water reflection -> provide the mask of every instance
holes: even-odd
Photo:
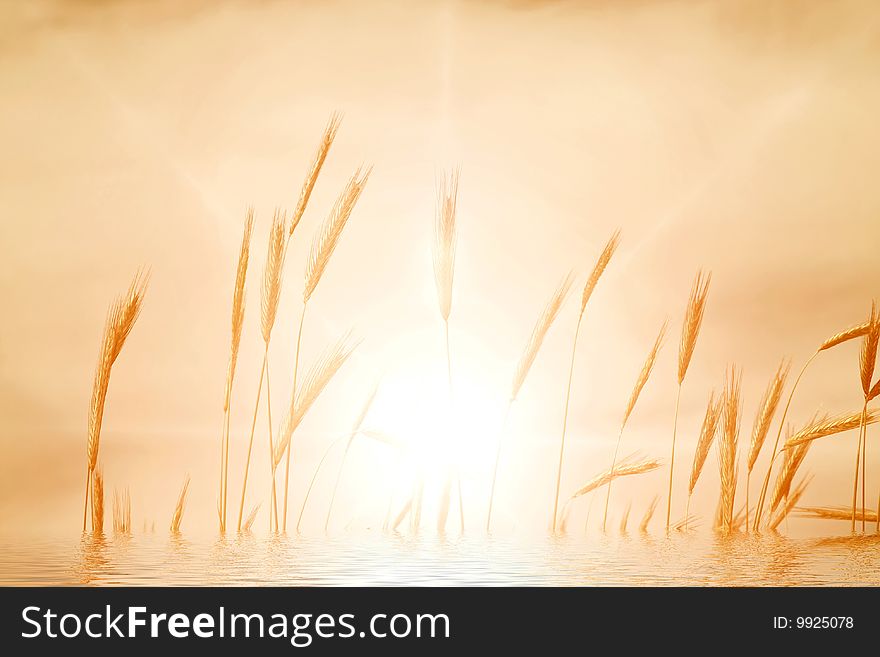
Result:
[[[230,535],[201,539],[187,535],[142,534],[112,537],[83,535],[79,540],[18,542],[0,539],[0,584],[21,585],[389,585],[556,585],[579,586],[624,585],[712,585],[717,586],[880,585],[880,536],[847,537],[833,540],[793,539],[776,534],[716,536],[674,533],[668,536],[638,532],[623,537],[614,535],[543,537],[422,537],[368,532],[329,537]]]

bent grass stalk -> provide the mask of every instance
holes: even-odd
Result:
[[[273,216],[261,289],[261,332],[264,343],[264,352],[248,445],[237,528],[241,529],[246,491],[255,430],[263,381],[267,377],[269,348],[272,330],[274,326],[280,296],[283,264],[286,251],[286,243],[284,238],[286,218],[282,211],[276,210]],[[271,423],[269,429],[269,444],[270,464],[272,452]],[[272,476],[272,497],[275,498],[274,476]],[[270,530],[273,517],[270,512]],[[267,398],[269,393],[267,384]]]
[[[692,358],[703,320],[711,277],[711,272],[704,276],[702,270],[698,270],[691,291],[684,318],[679,346],[677,377],[677,390],[674,417],[667,504],[666,525],[667,533],[670,525],[674,470],[676,436],[681,394],[684,380]]]
[[[551,532],[556,533],[557,523],[558,505],[565,446],[565,441],[575,358],[580,330],[586,307],[600,278],[607,267],[620,242],[620,230],[618,229],[612,234],[598,258],[582,292],[580,310],[577,321],[573,340],[565,398],[562,428],[552,517]]]
[[[503,441],[511,409],[550,329],[558,315],[569,294],[572,283],[572,276],[570,272],[565,276],[544,308],[535,325],[525,349],[521,356],[514,374],[510,397],[507,404],[497,443],[488,505],[486,525],[486,533],[490,532],[491,526],[491,520],[497,476]]]
[[[617,461],[617,457],[623,431],[630,416],[633,411],[641,392],[650,376],[667,330],[667,322],[664,321],[651,350],[640,372],[626,408],[616,443],[610,473],[614,472]],[[602,527],[603,532],[605,531],[611,490],[611,480],[608,481]]]
[[[794,394],[804,374],[816,357],[823,352],[849,341],[863,336],[868,332],[869,322],[864,323],[853,326],[829,337],[820,346],[808,359],[803,366],[795,380],[790,391],[780,420],[776,438],[762,486],[754,517],[754,524],[755,531],[759,531],[767,491],[774,463],[777,455],[782,432]]]

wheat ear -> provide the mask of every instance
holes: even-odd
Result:
[[[871,311],[869,319],[869,329],[863,340],[860,352],[860,378],[864,395],[863,419],[867,412],[867,405],[871,398],[872,392],[872,382],[880,339],[880,319],[877,315],[876,302],[872,300]],[[862,508],[866,508],[865,491],[866,482],[867,440],[867,427],[863,421],[860,431],[861,460],[862,464],[861,479],[861,488]],[[865,531],[865,522],[863,517],[862,522],[862,531]],[[858,481],[858,470],[854,480]]]
[[[336,135],[341,122],[341,114],[334,112],[331,116],[326,126],[305,179],[301,188],[298,201],[292,216],[288,235],[292,236],[303,216],[320,173]]]
[[[719,453],[721,492],[721,529],[729,534],[733,529],[733,515],[736,489],[737,463],[737,454],[741,413],[741,374],[731,365],[728,375],[722,400],[723,425]]]
[[[812,475],[808,475],[798,484],[788,497],[782,508],[775,518],[771,522],[769,526],[770,530],[776,530],[781,523],[791,512],[796,506],[812,479]]]
[[[631,455],[621,460],[622,461],[614,468],[604,472],[596,476],[586,484],[577,490],[570,496],[569,501],[573,500],[609,484],[614,480],[621,477],[632,476],[649,472],[658,469],[662,462],[658,459],[647,459],[635,460],[635,455]]]
[[[812,517],[816,519],[839,520],[850,520],[851,514],[850,507],[797,507],[795,510],[796,514],[803,517]],[[859,516],[860,519],[864,519],[868,522],[877,522],[877,515],[874,511],[863,509]]]
[[[608,265],[620,241],[620,230],[616,230],[611,236],[600,254],[584,287],[581,297],[581,304],[573,340],[565,398],[561,438],[557,472],[555,493],[552,514],[552,531],[556,532],[558,507],[561,479],[561,474],[564,456],[566,433],[575,358],[580,329],[587,304],[598,282]]]
[[[619,431],[612,461],[611,469],[612,473],[616,465],[618,452],[624,428],[634,408],[642,390],[647,382],[653,369],[658,354],[664,339],[668,323],[664,321],[646,360],[640,372],[628,402]],[[606,491],[606,497],[602,528],[605,532],[611,489],[611,481]]]
[[[86,528],[91,480],[97,464],[104,411],[112,367],[119,355],[141,311],[150,275],[140,271],[133,280],[126,293],[115,300],[108,311],[98,361],[93,379],[88,428],[87,455],[87,469],[83,521],[83,532]]]

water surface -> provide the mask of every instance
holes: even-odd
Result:
[[[441,538],[364,533],[327,537],[258,536],[196,537],[153,534],[101,538],[83,537],[20,541],[0,538],[0,585],[231,585],[337,586],[344,585],[602,586],[607,585],[662,586],[683,585],[708,586],[823,586],[880,585],[880,536],[825,539],[780,537],[675,535],[668,538],[648,535],[579,537]]]

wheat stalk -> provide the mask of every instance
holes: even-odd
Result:
[[[721,529],[729,534],[733,529],[733,514],[736,489],[737,453],[741,413],[741,372],[737,372],[735,367],[731,366],[728,375],[722,399],[723,426],[719,448],[719,456],[721,488]]]
[[[559,284],[538,318],[523,352],[517,364],[512,383],[511,392],[502,422],[500,434],[497,441],[492,480],[488,505],[486,527],[486,533],[490,531],[495,489],[503,441],[511,409],[547,335],[569,294],[572,283],[572,274],[568,273]]]
[[[618,435],[611,467],[611,471],[614,471],[623,431],[641,393],[652,371],[666,332],[668,322],[664,321],[650,352],[640,372],[630,397],[626,408]],[[611,490],[610,481],[606,494],[605,508],[603,518],[603,533],[605,530]]]
[[[451,413],[453,401],[453,391],[451,357],[449,334],[449,320],[452,304],[456,242],[456,212],[460,171],[456,169],[449,176],[442,179],[439,186],[432,252],[436,287],[439,309],[444,326],[449,401],[449,409]],[[451,493],[452,477],[451,472],[444,483],[438,515],[438,531],[445,531]],[[461,532],[464,532],[464,517],[460,478],[456,475],[458,486],[460,521]]]
[[[621,520],[619,531],[620,535],[625,535],[627,532],[627,526],[632,504],[630,500],[626,506],[623,514]]]
[[[790,368],[790,364],[783,360],[768,384],[759,404],[759,411],[754,422],[747,461],[746,504],[746,532],[749,532],[749,510],[750,476],[765,441],[780,401],[782,393]]]
[[[242,531],[246,532],[250,532],[255,520],[261,504],[258,504],[253,507],[251,511],[247,517],[244,523]]]
[[[330,117],[315,153],[312,163],[301,188],[299,198],[290,223],[288,236],[292,236],[303,216],[315,185],[330,149],[332,145],[341,122],[341,114],[334,112]]]
[[[812,443],[806,442],[785,450],[785,456],[783,466],[778,475],[771,501],[771,512],[775,511],[781,501],[788,496],[790,491],[792,482],[797,472],[804,460]]]
[[[867,410],[867,405],[871,398],[872,392],[872,380],[877,356],[878,344],[880,340],[880,319],[877,315],[876,302],[872,300],[871,312],[869,318],[869,329],[863,340],[860,352],[860,378],[864,395],[863,421],[860,427],[860,447],[862,466],[862,509],[866,506],[865,493],[867,450],[867,429],[864,420]],[[858,462],[855,475],[856,487],[858,479]],[[862,523],[862,531],[865,531],[865,522],[863,518]],[[853,504],[853,519],[855,516],[855,504]],[[878,500],[878,510],[880,510],[880,500]]]
[[[313,239],[306,267],[302,309],[296,342],[293,380],[291,398],[295,400],[297,393],[299,361],[304,321],[308,302],[315,290],[338,243],[343,231],[368,180],[371,170],[358,168],[347,183],[326,220]],[[286,456],[284,479],[285,483],[282,515],[283,519],[283,531],[286,531],[290,469],[290,455],[288,449]]]
[[[244,507],[254,435],[264,378],[268,379],[268,358],[269,346],[277,312],[281,289],[283,264],[286,252],[286,216],[280,209],[274,212],[268,241],[266,262],[263,273],[261,292],[261,331],[264,342],[264,351],[248,444],[245,467],[242,484],[242,491],[237,526],[237,531],[241,531]],[[271,399],[267,384],[268,409],[270,420],[268,424],[269,450],[270,466],[272,461],[272,444]],[[276,498],[274,475],[272,481],[272,499],[274,504]],[[269,514],[270,530],[272,523],[271,509]]]
[[[575,358],[580,330],[586,306],[598,282],[608,265],[620,242],[620,230],[616,230],[609,239],[599,256],[585,285],[581,297],[581,304],[574,334],[565,399],[559,457],[557,471],[556,484],[552,517],[552,531],[556,532],[556,528],[562,466],[564,457],[565,441]]]
[[[177,501],[170,525],[170,531],[175,534],[179,533],[185,507],[186,498],[190,482],[190,477],[187,475]]]
[[[777,455],[782,432],[794,394],[802,378],[812,362],[823,352],[836,346],[865,335],[868,330],[869,323],[865,322],[851,327],[835,334],[826,339],[819,347],[807,360],[802,367],[791,388],[782,414],[767,470],[763,482],[754,518],[754,527],[757,532],[762,518],[766,496],[774,463]]]
[[[86,528],[91,480],[97,464],[104,411],[112,367],[119,355],[141,311],[149,277],[147,273],[139,272],[133,280],[125,294],[116,299],[109,309],[105,322],[101,348],[94,376],[91,397],[88,430],[87,453],[87,469],[83,521],[83,532]]]
[[[97,536],[103,534],[104,516],[104,494],[103,477],[100,470],[95,470],[92,485],[91,525],[93,535]]]
[[[710,394],[708,403],[694,455],[688,487],[688,494],[686,506],[685,519],[689,518],[689,508],[692,495],[716,435],[721,415],[722,400],[715,401],[715,393],[713,389]]]
[[[130,494],[127,488],[121,496],[118,490],[114,490],[113,508],[114,528],[114,533],[118,535],[127,535],[131,533],[131,513]]]
[[[667,504],[666,529],[668,533],[670,527],[676,440],[677,434],[677,424],[683,383],[692,357],[703,320],[711,277],[711,272],[704,276],[702,270],[698,270],[691,291],[685,313],[679,345],[677,380],[677,390],[674,417]]]
[[[641,533],[646,533],[650,522],[658,505],[660,499],[660,495],[655,495],[652,499],[644,514],[640,523],[639,529]]]
[[[781,523],[791,512],[795,507],[799,501],[807,487],[812,480],[812,476],[808,475],[796,486],[794,491],[787,497],[786,502],[775,518],[770,522],[769,527],[772,530],[776,530]]]
[[[327,385],[350,356],[358,344],[348,346],[349,334],[347,334],[321,355],[306,375],[303,385],[296,395],[292,396],[290,405],[278,440],[274,447],[274,466],[278,466],[290,444],[291,439],[294,432]]]
[[[231,334],[230,357],[227,370],[224,401],[224,425],[221,443],[220,501],[220,530],[224,533],[226,529],[228,474],[228,452],[230,425],[230,401],[242,334],[246,301],[245,286],[254,218],[254,211],[252,207],[247,209],[244,231],[241,243],[234,287],[231,321]]]

